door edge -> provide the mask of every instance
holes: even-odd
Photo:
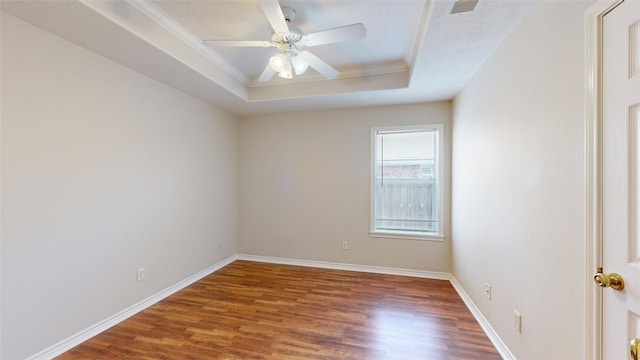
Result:
[[[585,139],[585,225],[585,273],[586,288],[585,341],[585,359],[603,359],[602,292],[600,288],[594,285],[592,278],[597,268],[602,266],[602,113],[602,93],[601,89],[602,63],[602,17],[625,0],[599,0],[590,7],[585,13],[585,94],[586,112],[584,133]]]

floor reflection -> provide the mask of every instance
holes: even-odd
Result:
[[[448,327],[452,321],[425,314],[421,314],[414,311],[388,307],[377,308],[374,314],[375,329],[371,341],[371,347],[377,350],[372,358],[377,360],[396,359],[447,359],[447,335],[444,329]]]

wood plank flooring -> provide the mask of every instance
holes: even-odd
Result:
[[[430,359],[502,359],[448,281],[241,261],[237,261],[214,273],[63,354],[57,359],[306,359]]]

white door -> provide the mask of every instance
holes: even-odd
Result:
[[[618,291],[611,288],[603,288],[603,359],[630,359],[630,342],[635,338],[640,338],[640,0],[626,0],[602,17],[602,152],[602,233],[603,247],[602,266],[605,274],[619,273],[625,282],[624,289]]]

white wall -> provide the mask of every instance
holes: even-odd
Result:
[[[2,14],[2,188],[2,326],[2,359],[18,359],[34,354],[231,255],[236,253],[236,124],[235,117],[12,17]],[[136,270],[140,267],[146,267],[147,280],[136,284]]]
[[[481,69],[454,101],[452,190],[453,244],[454,274],[514,354],[519,359],[583,359],[585,355],[585,278],[584,128],[585,124],[584,13],[590,3],[574,1],[538,2],[520,25]],[[523,313],[522,333],[518,335],[513,326],[514,308]],[[493,297],[490,302],[484,295],[484,285],[487,281],[493,286]]]
[[[449,157],[451,102],[438,103],[266,115],[240,118],[238,125],[239,193],[238,216],[239,220],[238,241],[239,253],[299,259],[433,271],[450,272],[450,241],[440,242],[369,237],[370,195],[370,128],[379,126],[445,123],[446,158]],[[449,167],[445,171],[445,198],[449,199]],[[341,241],[350,241],[349,251],[340,250]],[[448,221],[444,231],[449,234]],[[448,206],[445,210],[448,220]]]

